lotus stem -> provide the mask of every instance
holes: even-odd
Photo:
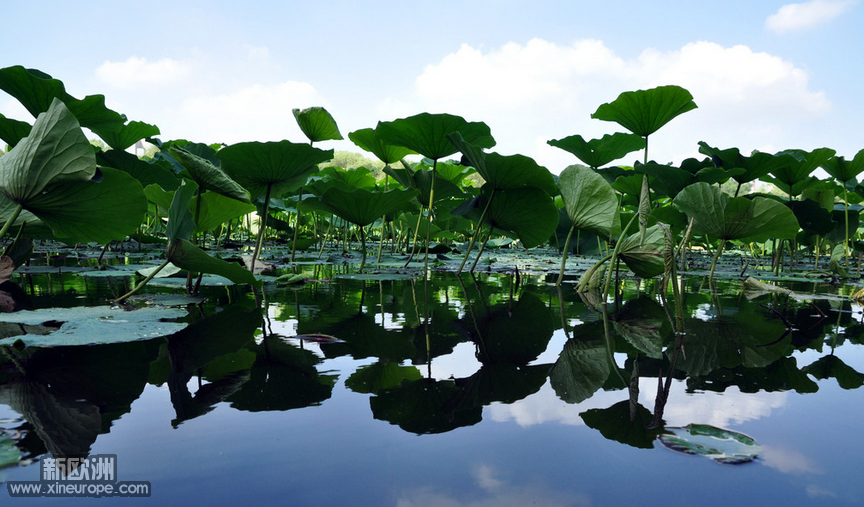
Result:
[[[297,241],[298,239],[300,215],[300,203],[302,196],[303,189],[302,186],[298,192],[297,209],[294,232],[292,247],[292,251],[291,260],[292,264],[295,260],[296,250]]]
[[[366,247],[366,240],[365,229],[361,224],[360,229],[360,235],[362,254],[361,264],[359,268],[358,272],[362,272],[365,266],[367,256]]]
[[[269,210],[269,203],[272,185],[268,184],[265,196],[263,211],[263,213],[260,219],[260,223],[256,245],[250,265],[250,271],[254,273],[255,264],[260,252],[263,241],[263,237],[266,226],[266,220]]]
[[[462,262],[458,270],[457,271],[457,275],[461,273],[468,258],[475,242],[477,238],[482,227],[483,221],[494,196],[495,191],[494,187],[490,196],[478,222],[478,226],[469,243],[469,245]]]
[[[558,279],[557,280],[555,286],[559,287],[563,279],[569,248],[570,241],[574,230],[575,230],[575,223],[570,229],[566,238],[562,257],[562,261]]]
[[[713,282],[713,278],[715,270],[716,264],[724,248],[726,240],[725,239],[721,239],[714,257],[713,258],[710,270],[709,277],[709,282]]]
[[[480,246],[477,256],[470,270],[470,273],[473,274],[476,267],[481,257],[486,244],[492,236],[493,229],[490,225],[489,232],[484,242]]]
[[[17,219],[23,209],[23,205],[18,204],[13,211],[11,216],[0,230],[0,238],[4,237],[11,226]]]
[[[428,209],[429,213],[427,217],[427,228],[425,242],[424,273],[424,280],[428,269],[428,258],[431,230],[434,199],[434,190],[436,177],[437,159],[433,159],[433,164],[432,175],[429,196],[429,204]]]
[[[623,238],[634,222],[639,216],[638,211],[624,228],[622,231],[610,257],[610,267],[617,260]],[[609,292],[609,288],[611,284],[612,269],[608,269],[604,290],[603,300],[604,306],[608,298]]]
[[[151,273],[135,287],[130,291],[124,295],[116,299],[112,302],[118,303],[122,303],[131,296],[138,292],[142,288],[164,268],[169,264],[171,258],[166,258],[166,260],[161,264]]]

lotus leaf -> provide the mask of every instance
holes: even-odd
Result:
[[[662,434],[658,438],[665,447],[675,451],[687,454],[704,456],[722,464],[739,464],[751,462],[760,456],[762,451],[760,446],[750,436],[704,424],[690,424],[684,427],[666,428],[667,433]]]
[[[670,85],[644,90],[630,91],[621,93],[615,101],[600,105],[591,118],[607,121],[615,121],[635,134],[646,137],[655,132],[667,123],[679,115],[691,110],[697,108],[692,96],[687,90],[679,86]]]
[[[311,107],[302,110],[298,109],[293,109],[293,114],[299,126],[303,132],[312,143],[327,140],[342,140],[343,138],[334,119],[331,114],[322,107]]]
[[[371,152],[382,162],[388,165],[399,161],[406,156],[417,152],[402,146],[386,143],[378,134],[377,129],[367,128],[355,131],[348,134],[349,139],[356,145],[362,149]]]
[[[97,307],[55,308],[0,314],[0,322],[11,322],[28,325],[36,325],[51,321],[63,323],[56,332],[46,335],[25,334],[0,340],[0,345],[10,345],[19,340],[23,341],[27,346],[42,347],[53,347],[118,343],[149,339],[174,333],[186,327],[187,323],[166,321],[166,319],[177,319],[187,315],[187,310],[166,308],[145,308],[129,311],[119,307],[101,306]]]
[[[646,143],[644,138],[635,134],[615,133],[610,135],[605,135],[599,139],[592,139],[586,142],[580,135],[574,135],[558,140],[548,140],[547,144],[567,151],[575,155],[582,162],[592,168],[598,168],[623,157],[627,154],[645,148]]]

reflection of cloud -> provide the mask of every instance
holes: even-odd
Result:
[[[813,0],[805,3],[792,3],[784,5],[775,13],[766,19],[765,28],[776,33],[785,33],[804,30],[830,22],[848,10],[858,2],[854,0]]]
[[[503,483],[501,481],[494,477],[495,472],[493,468],[487,465],[483,465],[481,464],[474,467],[472,472],[479,486],[483,489],[489,491],[500,489]]]
[[[522,507],[526,505],[542,505],[546,507],[569,506],[589,506],[593,504],[587,496],[552,491],[541,485],[512,486],[494,478],[496,471],[488,465],[476,465],[472,474],[482,492],[471,492],[460,497],[454,497],[442,492],[437,492],[429,487],[403,491],[397,502],[397,507]]]
[[[721,428],[725,428],[769,416],[773,410],[786,406],[788,392],[776,392],[742,393],[734,386],[728,388],[722,393],[705,392],[696,394],[685,393],[685,384],[681,382],[674,382],[669,397],[669,401],[664,412],[664,419],[668,426],[683,426],[690,423],[709,424]],[[657,388],[656,379],[643,379],[640,383],[641,394],[640,400],[654,400]],[[653,411],[653,402],[646,406]]]
[[[796,450],[762,445],[762,451],[761,460],[765,465],[775,469],[783,473],[795,474],[814,473],[822,473],[810,461],[810,460]]]
[[[667,426],[684,426],[691,423],[708,424],[723,428],[769,416],[773,410],[785,406],[787,402],[787,393],[742,393],[732,386],[722,393],[705,392],[693,395],[686,393],[684,382],[674,380],[664,414]],[[487,409],[487,416],[498,423],[512,420],[522,427],[551,422],[576,426],[584,425],[579,413],[594,408],[604,409],[627,398],[627,391],[599,391],[583,403],[572,405],[560,400],[548,382],[536,394],[511,404],[492,403]],[[653,412],[657,385],[656,379],[641,379],[640,384],[640,403]]]
[[[808,497],[813,498],[826,498],[824,497],[833,498],[838,498],[838,495],[832,491],[826,489],[816,485],[811,484],[807,486],[806,490]]]
[[[493,403],[487,408],[489,417],[494,421],[501,422],[512,420],[520,426],[524,427],[551,422],[574,426],[582,426],[584,423],[579,413],[591,408],[606,408],[626,398],[627,394],[623,391],[613,392],[600,391],[581,404],[568,404],[556,396],[548,381],[538,392],[527,398],[511,404]]]

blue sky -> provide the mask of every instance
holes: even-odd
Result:
[[[578,133],[587,139],[622,130],[617,124],[590,119],[597,107],[626,91],[674,83],[690,90],[699,108],[674,120],[652,137],[649,157],[665,164],[698,155],[699,140],[717,147],[774,152],[790,148],[812,149],[826,146],[851,159],[864,145],[858,120],[864,112],[860,94],[864,57],[858,32],[864,22],[860,0],[817,0],[795,4],[778,1],[556,1],[550,0],[422,1],[183,1],[164,2],[8,0],[4,3],[4,28],[0,34],[0,67],[19,65],[40,70],[62,80],[72,95],[104,94],[108,106],[134,119],[160,126],[163,139],[183,138],[207,143],[280,140],[306,141],[294,122],[291,108],[324,105],[336,119],[342,134],[420,112],[445,112],[488,123],[498,143],[495,152],[527,154],[556,173],[577,159],[545,142]],[[0,113],[13,118],[31,119],[15,100],[0,92]],[[326,143],[326,147],[361,151],[348,141]],[[632,154],[620,162],[630,164],[642,155]]]

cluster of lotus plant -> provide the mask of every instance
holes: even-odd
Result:
[[[579,287],[608,286],[613,266],[620,260],[640,278],[667,274],[693,243],[714,253],[711,276],[718,258],[731,242],[754,253],[771,251],[779,268],[783,252],[832,252],[831,268],[838,269],[853,247],[864,191],[856,178],[864,168],[864,149],[849,162],[828,148],[742,155],[737,148],[721,149],[700,142],[703,159],[687,159],[677,166],[649,161],[648,138],[674,118],[697,107],[688,91],[675,85],[622,93],[615,101],[601,105],[591,118],[617,123],[627,130],[587,141],[577,134],[548,143],[571,153],[580,161],[555,175],[524,155],[505,156],[489,150],[496,144],[487,125],[447,114],[424,113],[348,133],[349,139],[384,163],[384,179],[377,180],[367,168],[348,170],[328,165],[335,153],[313,145],[343,138],[333,118],[323,107],[292,111],[308,142],[244,142],[226,146],[195,143],[184,140],[159,141],[157,126],[135,121],[105,107],[104,96],[71,97],[61,82],[41,72],[19,66],[0,69],[0,88],[15,98],[36,118],[33,124],[0,116],[0,136],[10,148],[0,159],[0,235],[13,237],[5,252],[18,266],[31,256],[33,239],[106,243],[130,238],[165,242],[165,260],[141,285],[169,263],[189,273],[187,289],[194,292],[194,273],[215,273],[239,283],[258,284],[254,274],[268,228],[289,232],[294,249],[316,247],[333,238],[358,237],[363,254],[359,269],[364,271],[368,238],[377,237],[379,262],[384,243],[410,251],[409,261],[421,250],[428,270],[429,249],[441,245],[462,251],[461,272],[477,246],[473,266],[487,244],[508,242],[526,249],[550,244],[562,250],[561,275],[569,253],[601,254],[600,260],[582,276]],[[250,265],[245,267],[214,257],[197,244],[203,234],[227,238],[252,215],[260,217]],[[770,182],[786,195],[753,194],[738,196],[742,184],[756,181]],[[145,139],[159,147],[154,157],[140,158],[126,150]],[[641,149],[644,159],[627,168],[609,164]],[[82,127],[99,137],[108,148],[93,147]],[[811,175],[820,167],[833,178],[821,180]],[[734,196],[722,191],[720,184],[733,181]]]

